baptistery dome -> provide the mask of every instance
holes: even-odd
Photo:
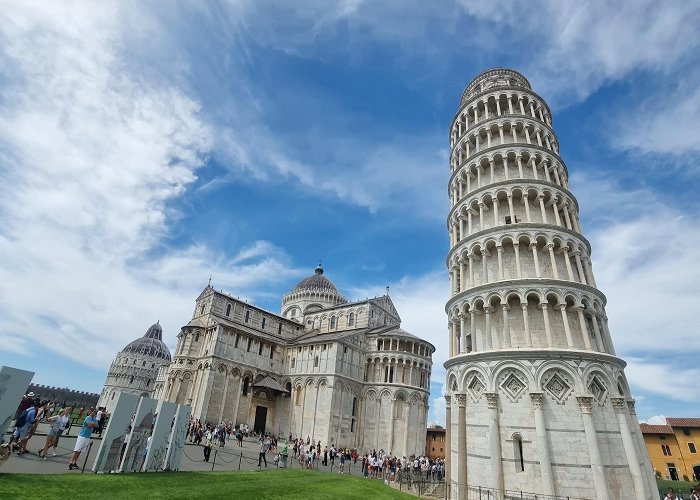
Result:
[[[162,329],[158,321],[150,327],[144,336],[128,344],[122,351],[124,353],[130,353],[139,354],[171,362],[171,355],[169,350],[162,340]]]
[[[171,364],[171,354],[167,346],[162,340],[162,328],[158,321],[149,327],[143,336],[131,342],[119,352],[110,366],[107,377],[97,406],[106,407],[111,414],[117,392],[126,392],[140,396],[152,396],[158,371],[161,366]]]

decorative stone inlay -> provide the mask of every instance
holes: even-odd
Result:
[[[514,372],[510,372],[504,377],[503,381],[500,385],[500,387],[510,400],[514,402],[518,400],[522,395],[526,389],[526,385]]]
[[[608,392],[607,388],[603,382],[598,377],[594,375],[591,379],[588,385],[588,391],[592,394],[594,398],[601,406],[604,405]]]
[[[469,393],[474,401],[477,402],[484,391],[486,387],[482,381],[477,374],[474,374],[468,383],[467,388]]]
[[[545,383],[544,386],[545,391],[559,404],[563,404],[571,393],[572,387],[560,374],[555,372],[549,378]]]
[[[462,407],[466,406],[467,399],[466,394],[461,393],[455,395],[456,400],[458,405]]]

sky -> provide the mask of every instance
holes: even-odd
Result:
[[[450,286],[446,267],[450,124],[464,89],[473,77],[490,67],[510,67],[523,73],[552,109],[554,127],[579,205],[583,233],[590,240],[596,284],[608,296],[607,314],[617,354],[628,363],[626,371],[641,419],[660,424],[665,416],[700,416],[700,345],[696,317],[700,300],[700,206],[697,201],[700,178],[700,4],[693,1],[523,1],[284,1],[5,2],[0,12],[0,364],[35,371],[34,383],[99,392],[115,354],[159,319],[171,351],[181,326],[189,322],[196,298],[212,275],[212,285],[277,313],[282,297],[322,261],[327,275],[350,301],[382,295],[387,285],[405,329],[435,344],[429,422],[444,423],[443,386],[447,351],[447,321],[444,308]]]

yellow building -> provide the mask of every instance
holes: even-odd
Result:
[[[667,425],[654,425],[644,424],[640,425],[649,457],[655,472],[663,479],[700,481],[700,455],[697,450],[700,445],[700,418],[667,418]]]

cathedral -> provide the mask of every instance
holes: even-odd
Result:
[[[401,319],[388,295],[350,303],[326,276],[320,264],[312,275],[302,280],[282,300],[281,314],[275,314],[207,286],[197,298],[191,320],[181,328],[171,362],[160,366],[153,388],[152,397],[191,406],[193,416],[208,422],[231,421],[259,432],[308,437],[317,442],[357,448],[361,450],[383,449],[399,456],[424,453],[433,345],[400,328]]]

